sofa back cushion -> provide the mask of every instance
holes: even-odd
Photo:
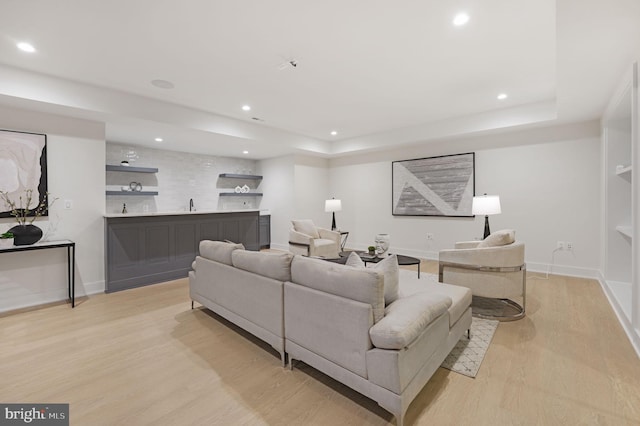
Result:
[[[515,231],[510,229],[506,229],[504,230],[498,231],[491,234],[477,245],[478,248],[489,247],[496,247],[511,244],[515,241]]]
[[[373,310],[374,324],[384,317],[384,279],[381,273],[368,268],[364,269],[359,269],[322,260],[300,256],[295,256],[291,263],[291,281],[297,284],[335,295],[370,304]]]
[[[276,253],[258,252],[242,250],[236,250],[232,252],[232,264],[237,268],[250,272],[265,276],[283,282],[291,280],[291,262],[294,256],[290,253]]]
[[[212,260],[229,265],[232,265],[232,252],[239,249],[244,249],[243,244],[238,244],[219,241],[201,240],[199,246],[200,256]]]

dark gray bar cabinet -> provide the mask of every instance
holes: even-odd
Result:
[[[186,277],[198,252],[199,242],[204,239],[215,240],[228,240],[241,243],[249,250],[260,250],[259,210],[251,211],[178,213],[115,215],[105,217],[105,256],[106,274],[105,293],[113,292]]]

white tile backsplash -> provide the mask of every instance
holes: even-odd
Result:
[[[220,173],[249,174],[256,174],[257,162],[253,160],[227,157],[221,157],[140,147],[106,142],[106,164],[119,165],[122,160],[129,161],[130,166],[159,168],[156,174],[125,172],[106,172],[106,184],[108,190],[121,190],[122,186],[128,187],[131,181],[141,183],[143,191],[159,191],[159,196],[106,196],[106,213],[120,213],[125,202],[128,213],[180,211],[189,211],[189,200],[193,198],[196,210],[256,209],[260,207],[261,197],[219,197],[220,192],[233,192],[236,186],[248,185],[251,192],[260,192],[259,185],[261,181],[238,179],[218,178]]]

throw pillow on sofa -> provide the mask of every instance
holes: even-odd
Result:
[[[396,255],[391,255],[377,263],[372,264],[371,268],[383,273],[384,277],[384,295],[385,305],[388,305],[398,299],[399,283],[399,268]],[[360,268],[364,268],[365,264],[357,253],[352,252],[347,259],[346,265]]]
[[[244,250],[245,247],[241,243],[236,244],[219,241],[202,240],[199,245],[199,250],[200,256],[212,260],[232,266],[232,252],[239,249]]]

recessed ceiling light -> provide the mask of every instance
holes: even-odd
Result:
[[[458,26],[462,26],[466,24],[469,20],[470,18],[468,14],[464,13],[459,13],[454,17],[453,21],[453,25]]]
[[[242,110],[245,111],[250,111],[251,109],[252,108],[248,105],[244,105],[243,107],[242,105]]]
[[[337,135],[337,131],[331,131],[331,133],[329,133],[333,136],[336,136]]]
[[[245,154],[249,154],[249,151],[247,150],[245,150],[241,153]]]
[[[162,142],[163,140],[162,138],[158,137],[156,137],[155,140],[157,142]]]
[[[508,97],[507,94],[503,93],[502,93],[497,96],[498,101],[499,100],[503,100],[507,98]]]
[[[151,84],[156,87],[164,89],[172,89],[175,87],[173,83],[169,81],[165,80],[157,79],[151,81]]]
[[[18,44],[17,42],[17,47],[21,50],[25,52],[32,53],[36,51],[35,47],[29,43],[25,42],[19,42]]]

